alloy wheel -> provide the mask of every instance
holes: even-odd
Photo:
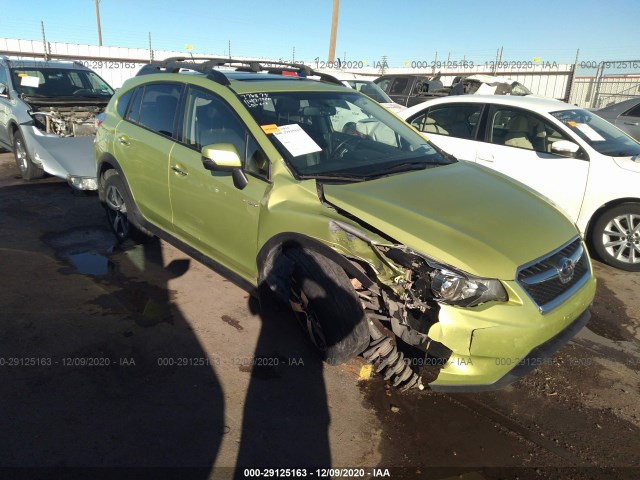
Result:
[[[115,185],[108,185],[106,193],[106,200],[108,220],[116,236],[121,239],[125,239],[129,233],[129,223],[127,217],[127,212],[125,200],[121,193]]]
[[[609,255],[617,260],[625,263],[634,264],[640,262],[640,215],[634,214],[626,214],[615,217],[605,225],[602,239],[604,248]]]

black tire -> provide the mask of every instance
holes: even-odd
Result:
[[[128,208],[131,204],[123,181],[115,170],[108,170],[104,175],[104,179],[102,187],[104,192],[103,203],[106,212],[108,224],[119,242],[130,240],[136,243],[147,243],[154,238],[151,234],[146,232],[139,228],[131,222],[128,216]]]
[[[20,131],[18,129],[13,136],[13,150],[16,163],[22,177],[26,180],[33,180],[43,178],[45,174],[43,168],[32,161],[26,147],[24,139]]]
[[[623,270],[636,272],[640,270],[640,204],[634,203],[625,203],[605,211],[597,220],[592,230],[591,239],[592,246],[599,257],[606,264]]]
[[[287,251],[286,255],[296,263],[291,278],[292,290],[290,303],[298,319],[323,360],[332,365],[342,364],[361,353],[369,346],[370,338],[366,318],[358,297],[345,272],[335,263],[313,251],[295,248]]]

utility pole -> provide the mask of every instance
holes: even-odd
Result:
[[[48,61],[49,57],[50,51],[49,45],[46,39],[44,23],[45,22],[41,21],[41,27],[43,40],[44,54],[45,61]]]
[[[338,20],[339,8],[339,0],[333,0],[333,9],[332,22],[330,42],[328,60],[331,64],[335,59],[335,55],[336,41]]]
[[[99,1],[101,0],[95,0],[96,14],[97,24],[98,34],[98,38],[99,46],[102,46],[102,41],[101,24],[100,20]]]

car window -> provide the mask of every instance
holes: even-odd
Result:
[[[7,85],[7,79],[6,72],[4,68],[0,66],[0,84],[4,84]]]
[[[628,110],[622,114],[623,116],[640,117],[640,104],[639,104],[634,107]]]
[[[623,132],[604,119],[593,113],[583,109],[576,108],[574,109],[562,110],[550,113],[567,128],[598,152],[604,155],[608,155],[616,157],[634,156],[640,154],[640,144]]]
[[[77,97],[103,98],[106,102],[114,92],[111,87],[93,72],[84,70],[77,70],[65,68],[46,68],[26,67],[24,68],[12,68],[11,73],[14,86],[17,92],[26,96],[45,97],[51,98],[72,96]]]
[[[389,93],[391,95],[401,95],[405,90],[409,79],[407,78],[399,77],[401,78],[396,78],[391,87],[391,89]]]
[[[191,87],[187,93],[182,138],[183,143],[199,151],[206,145],[217,144],[232,144],[236,149],[247,172],[266,177],[269,163],[266,156],[253,137],[247,142],[249,135],[243,123],[227,103],[211,92],[197,88]]]
[[[367,95],[375,100],[380,103],[393,103],[392,99],[381,89],[381,87],[371,81],[350,80],[346,82],[351,86],[351,87],[360,92]]]
[[[135,91],[133,100],[131,102],[131,106],[125,119],[129,121],[134,123],[138,123],[140,115],[140,109],[142,101],[142,97],[144,92],[144,86],[136,89]]]
[[[459,138],[470,139],[474,138],[480,116],[480,112],[482,108],[482,104],[474,104],[472,105],[448,105],[431,107],[428,111],[420,114],[412,120],[410,120],[410,124],[422,132],[451,136]]]
[[[132,96],[133,96],[134,90],[129,90],[120,96],[117,100],[116,108],[117,112],[121,117],[125,118],[126,111]],[[138,102],[138,114],[139,112],[139,104]]]
[[[391,80],[392,79],[385,79],[378,82],[373,82],[376,83],[383,91],[388,92],[388,87]]]
[[[143,93],[138,122],[141,126],[145,127],[157,133],[167,136],[172,136],[175,117],[182,88],[180,84],[151,84],[146,86]]]
[[[551,153],[551,145],[558,140],[571,140],[550,123],[539,116],[525,110],[493,106],[489,115],[490,122],[488,138],[490,143],[526,149],[544,153]]]
[[[397,172],[452,163],[451,159],[445,158],[428,144],[427,140],[413,131],[402,121],[387,111],[376,102],[354,91],[337,91],[319,92],[263,92],[238,95],[253,117],[296,174],[303,178],[313,178],[368,179],[389,171]]]

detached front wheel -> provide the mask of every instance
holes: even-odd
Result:
[[[594,248],[602,261],[616,268],[628,271],[640,271],[640,204],[628,203],[613,208],[606,211],[599,217],[594,226],[591,239]]]
[[[303,249],[291,249],[286,254],[295,264],[291,282],[291,291],[290,304],[303,328],[323,360],[332,365],[341,364],[358,355],[368,347],[370,339],[366,318],[358,297],[345,272],[335,263],[315,252]]]

